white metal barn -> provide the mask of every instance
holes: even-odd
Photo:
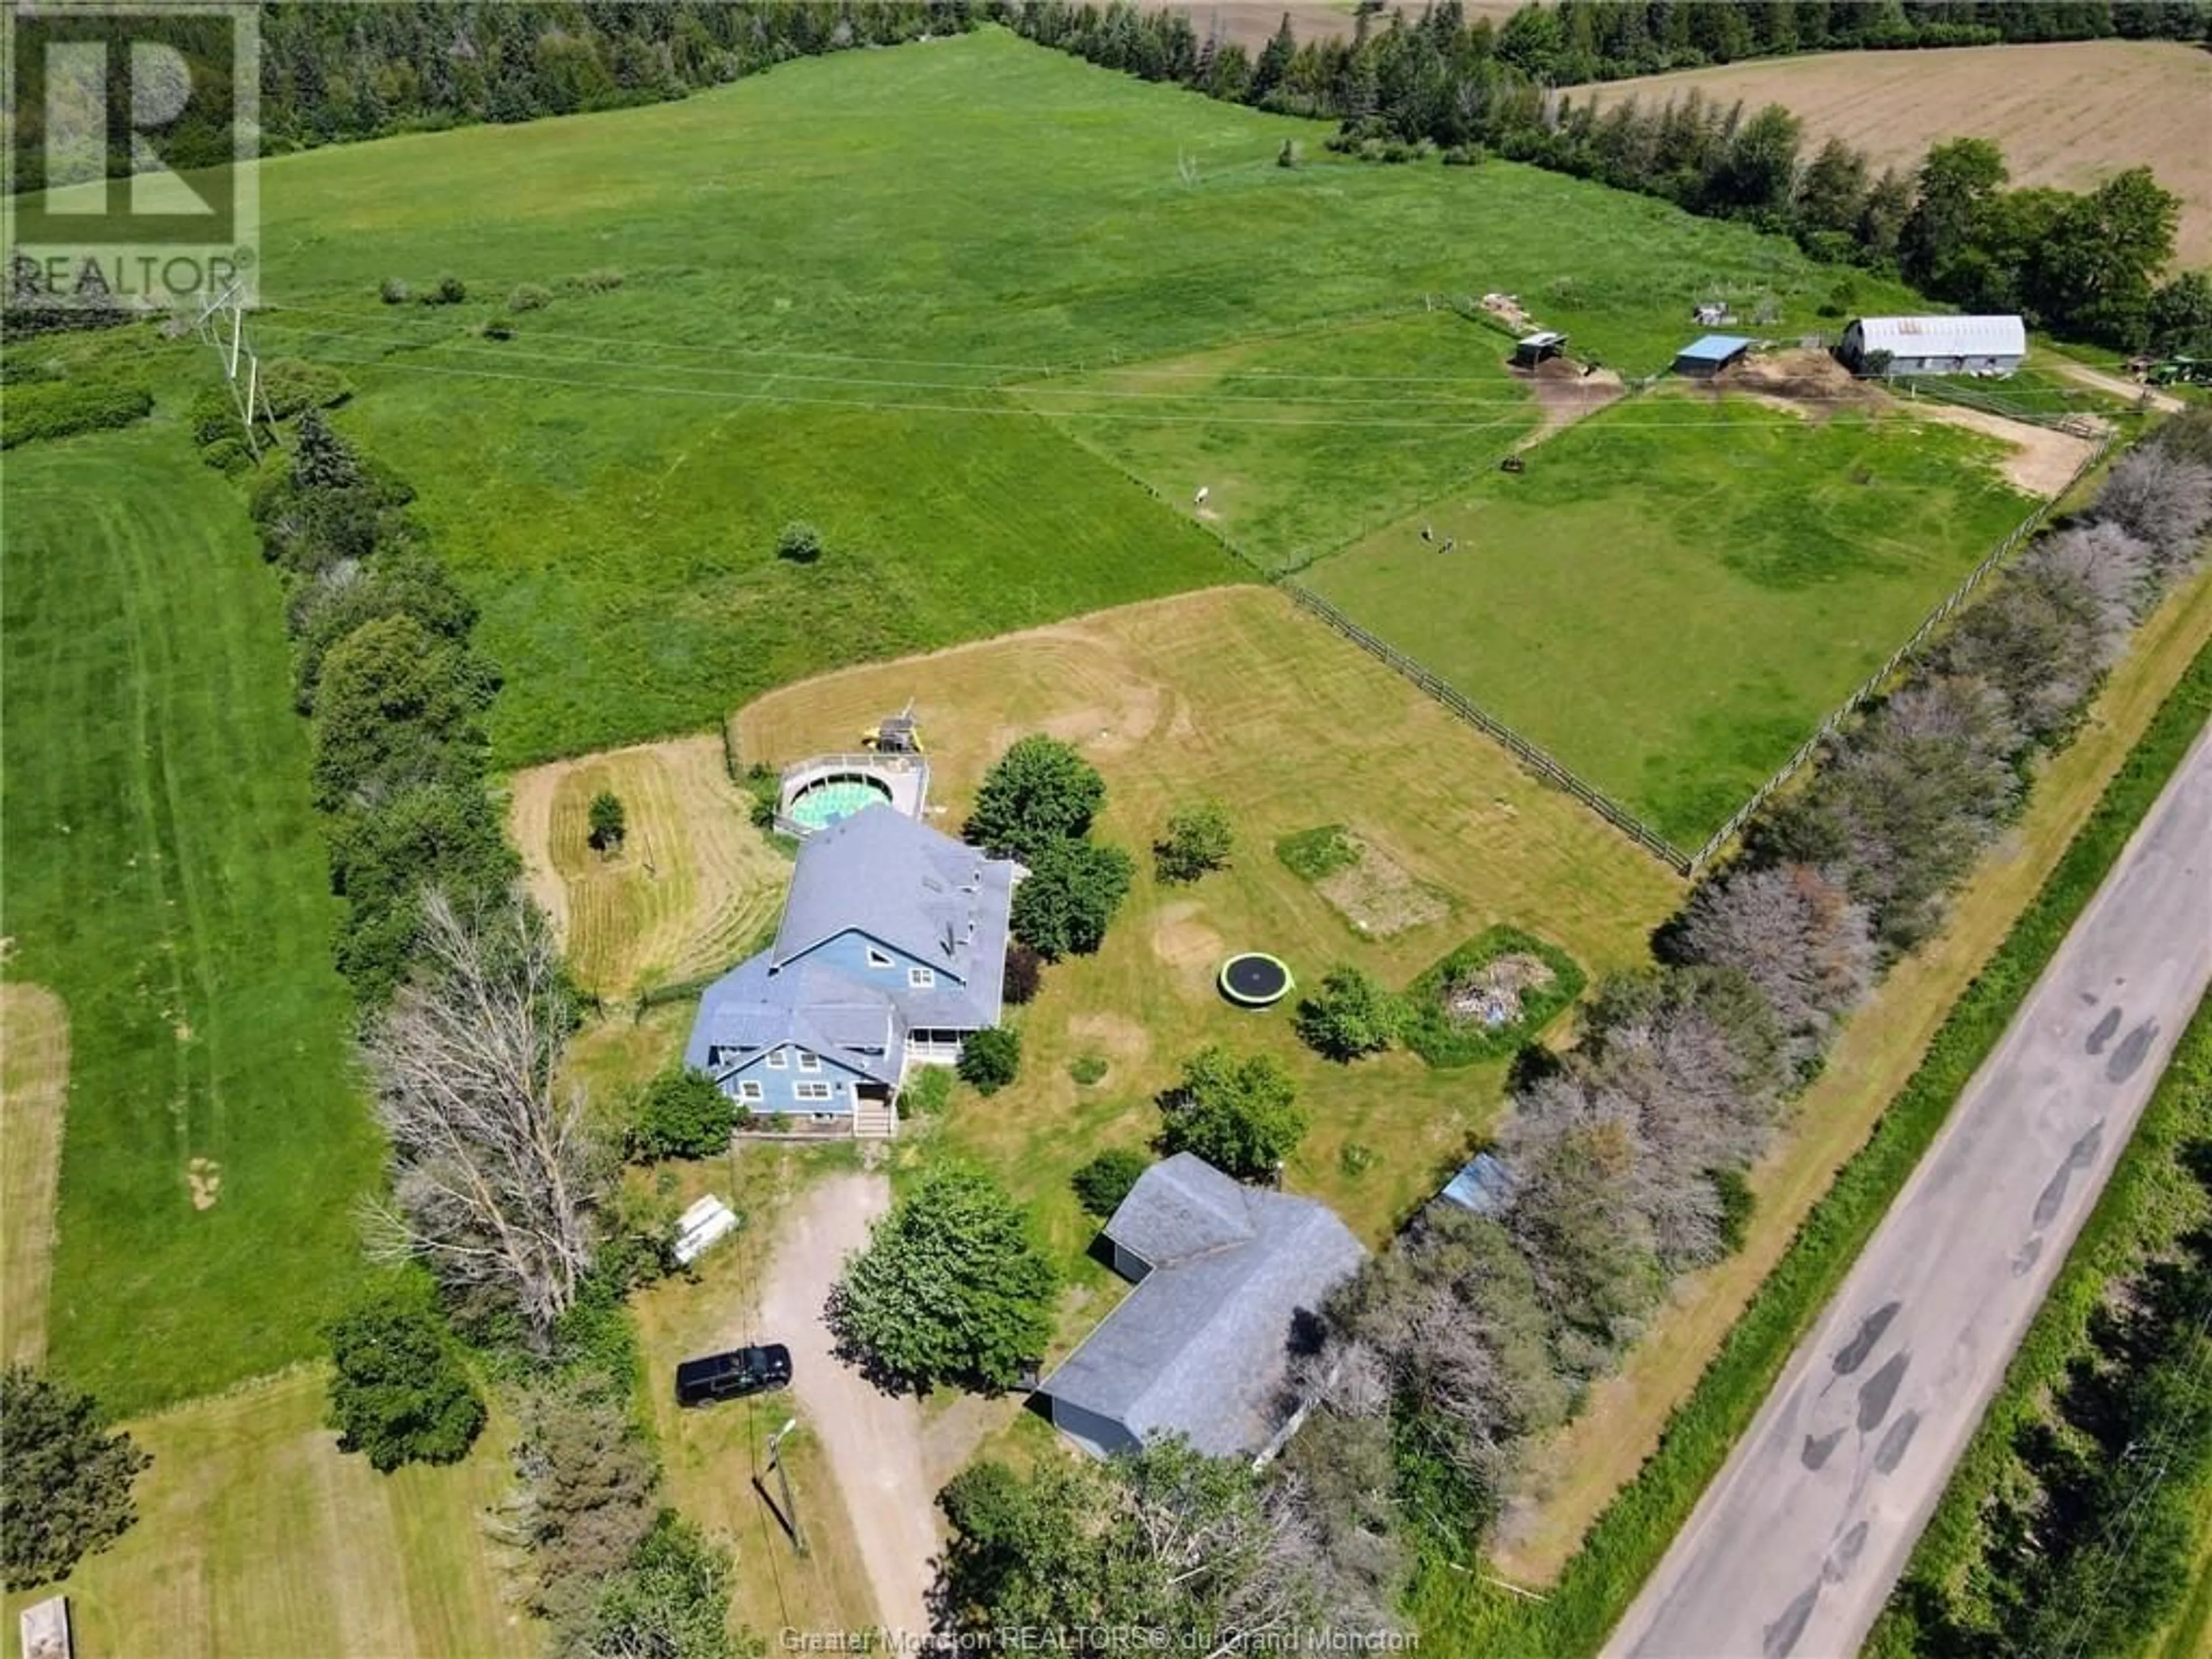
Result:
[[[1875,371],[1889,376],[1923,374],[2007,374],[2022,367],[2027,351],[2025,324],[2019,315],[1862,318],[1849,324],[1837,355],[1856,373],[1868,373],[1867,360],[1878,351],[1888,353],[1887,366]]]

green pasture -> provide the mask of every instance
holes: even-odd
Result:
[[[1311,568],[1300,580],[1687,848],[1701,842],[2033,506],[1996,471],[1999,441],[1954,427],[1842,414],[1815,422],[1735,396],[1718,400],[1683,389],[1638,397],[1578,423],[1532,452],[1521,475],[1495,471]]]
[[[1215,529],[1251,561],[1269,571],[1297,568],[1393,520],[1492,465],[1539,422],[1528,386],[1506,373],[1507,338],[1445,307],[1362,324],[1345,324],[1255,339],[1208,352],[1026,383],[1018,395],[1080,441],[1109,456],[1170,503]]]
[[[1,683],[8,729],[0,794],[7,975],[49,988],[67,1004],[71,1045],[48,1344],[54,1367],[125,1414],[212,1390],[315,1352],[320,1317],[361,1271],[354,1201],[378,1179],[379,1145],[350,1066],[349,1000],[328,957],[337,911],[307,787],[306,728],[291,708],[281,597],[234,488],[201,465],[174,416],[131,430],[28,446],[8,456]]]
[[[362,392],[341,421],[411,480],[446,555],[487,609],[481,641],[509,677],[491,724],[503,765],[703,726],[754,693],[798,676],[1250,574],[1176,511],[1218,470],[1224,530],[1267,558],[1356,534],[1486,463],[1523,415],[1498,374],[1502,334],[1425,317],[1430,300],[1510,291],[1587,352],[1632,374],[1666,363],[1698,297],[1775,298],[1784,331],[1809,330],[1835,279],[1784,241],[1525,167],[1370,167],[1326,155],[1327,129],[1146,84],[990,33],[798,63],[676,105],[382,141],[276,159],[264,167],[265,349],[346,364]],[[1244,395],[1292,372],[1314,375],[1286,420],[1246,427]],[[807,571],[776,563],[775,532],[794,517],[819,524],[830,551]],[[386,277],[423,291],[448,273],[467,286],[461,305],[381,304]],[[1136,398],[1039,394],[1063,376]],[[510,313],[509,295],[530,284],[550,303]],[[1154,483],[1175,510],[1129,485],[1125,471]],[[1200,371],[1133,380],[1132,364]],[[1303,146],[1304,166],[1277,165],[1285,139]],[[1382,316],[1413,318],[1403,329],[1350,327]]]

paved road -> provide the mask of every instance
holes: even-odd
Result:
[[[1842,1288],[1607,1646],[1615,1659],[1845,1659],[1857,1652],[2195,1008],[2212,980],[2212,730],[2196,744],[1961,1100]]]
[[[877,1600],[879,1619],[891,1632],[927,1632],[926,1596],[940,1545],[933,1486],[927,1477],[921,1409],[912,1395],[887,1396],[835,1357],[822,1309],[847,1255],[866,1244],[869,1223],[890,1207],[889,1179],[881,1174],[841,1174],[825,1178],[808,1190],[784,1221],[763,1295],[759,1324],[764,1340],[782,1340],[792,1349],[793,1391],[805,1426],[823,1443]]]

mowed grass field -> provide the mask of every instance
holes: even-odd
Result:
[[[360,1270],[352,1202],[379,1178],[380,1146],[350,1067],[349,1000],[328,959],[336,909],[307,790],[305,728],[292,709],[280,595],[233,487],[199,464],[179,422],[161,420],[137,429],[21,448],[9,454],[0,689],[9,722],[0,799],[8,978],[46,988],[67,1012],[67,1097],[46,1344],[54,1368],[125,1416],[270,1370],[317,1351],[319,1322]]]
[[[58,1592],[68,1595],[77,1653],[184,1659],[398,1659],[398,1656],[450,1656],[453,1659],[524,1659],[544,1651],[544,1629],[508,1599],[501,1564],[484,1528],[511,1483],[512,1425],[496,1417],[466,1462],[377,1474],[362,1456],[339,1454],[335,1433],[323,1427],[327,1374],[305,1366],[127,1425],[154,1462],[135,1486],[137,1522],[111,1550],[87,1558],[63,1584],[6,1595],[3,1612],[11,1627],[21,1607]]]
[[[751,826],[750,798],[730,781],[720,740],[706,735],[628,749],[526,770],[511,779],[508,834],[523,856],[532,894],[556,923],[570,969],[584,988],[615,999],[719,970],[744,956],[762,930],[777,920],[791,860]],[[589,846],[589,803],[602,789],[614,793],[625,805],[626,836],[621,847],[604,855]]]
[[[1506,339],[1444,307],[1373,322],[1324,326],[1171,359],[1031,382],[1019,388],[1022,399],[1121,465],[1168,502],[1219,532],[1251,562],[1270,571],[1297,567],[1389,521],[1467,479],[1537,427],[1540,416],[1528,387],[1505,370]]]
[[[66,1008],[49,990],[22,982],[0,982],[0,1364],[35,1365],[44,1358],[63,1120],[68,1093],[69,1025]]]
[[[1525,473],[1486,472],[1464,489],[1313,567],[1300,580],[1687,848],[1700,843],[2033,506],[1997,470],[2007,446],[1980,433],[1895,414],[1808,419],[1753,400],[1681,386],[1631,399],[1581,422],[1530,452]]]
[[[1108,805],[1097,833],[1133,852],[1140,873],[1100,953],[1049,969],[1039,999],[1013,1016],[1024,1043],[1021,1079],[989,1100],[963,1089],[927,1134],[992,1168],[1033,1206],[1058,1255],[1086,1283],[1104,1280],[1084,1261],[1096,1229],[1067,1188],[1072,1170],[1103,1148],[1144,1146],[1162,1123],[1153,1097],[1206,1043],[1277,1054],[1291,1067],[1313,1127],[1286,1170],[1289,1186],[1327,1199],[1369,1243],[1378,1245],[1492,1127],[1502,1103],[1504,1061],[1437,1072],[1403,1052],[1338,1066],[1304,1048],[1291,1030],[1292,1000],[1258,1014],[1228,1006],[1213,983],[1225,953],[1248,948],[1276,952],[1309,988],[1336,963],[1358,963],[1395,987],[1491,923],[1510,922],[1561,945],[1592,975],[1645,959],[1648,932],[1679,901],[1680,888],[1661,866],[1564,794],[1541,787],[1492,745],[1274,592],[1237,587],[1127,609],[902,664],[854,670],[771,694],[736,716],[743,753],[774,761],[817,750],[871,712],[916,697],[944,828],[956,831],[982,771],[1018,735],[1041,729],[1075,743],[1106,778]],[[1367,933],[1276,857],[1279,838],[1330,823],[1349,827],[1406,878],[1405,927]],[[1176,807],[1209,797],[1225,804],[1237,832],[1233,866],[1187,888],[1154,883],[1148,848]],[[1086,1054],[1107,1062],[1102,1080],[1079,1085],[1067,1068]],[[1372,1149],[1376,1162],[1357,1173],[1342,1158],[1351,1142]]]
[[[1370,168],[1323,155],[1324,128],[1150,86],[992,32],[908,47],[803,61],[678,105],[409,137],[276,159],[264,166],[265,350],[347,364],[362,392],[339,420],[420,489],[419,511],[486,611],[480,638],[508,676],[491,721],[499,760],[513,766],[700,728],[747,696],[826,668],[985,635],[1243,574],[1218,542],[1100,459],[1118,428],[1133,432],[1139,472],[1181,502],[1218,466],[1231,533],[1251,528],[1260,547],[1310,542],[1301,520],[1354,530],[1492,450],[1496,365],[1384,333],[1316,348],[1310,335],[1332,323],[1413,313],[1436,295],[1512,290],[1581,347],[1629,370],[1659,368],[1684,336],[1693,297],[1775,298],[1784,331],[1809,327],[1833,280],[1785,241],[1524,167]],[[1037,382],[1156,361],[1203,371],[1186,384],[1093,382],[1139,398],[1036,398]],[[1328,418],[1242,428],[1243,388],[1273,369],[1312,374],[1301,403]],[[445,272],[466,283],[468,302],[449,308],[379,303],[383,277],[427,287]],[[775,558],[776,532],[793,518],[817,523],[830,550],[810,569]],[[1411,373],[1439,380],[1417,395],[1350,377]],[[506,298],[521,284],[544,286],[551,303],[510,316]],[[1305,167],[1275,165],[1286,138],[1306,147]],[[621,273],[611,292],[572,280],[599,270]],[[499,317],[514,337],[479,337]]]
[[[1572,89],[1570,95],[1605,103],[1632,96],[1651,106],[1695,88],[1725,105],[1741,99],[1749,109],[1780,102],[1805,121],[1808,152],[1831,136],[1867,150],[1876,164],[1911,171],[1933,143],[1963,136],[1995,139],[2003,149],[2014,183],[2084,191],[2124,167],[2148,164],[2183,201],[2176,264],[2199,267],[2212,258],[2212,142],[2208,142],[2205,110],[2212,106],[2212,55],[2179,42],[2112,40],[1884,52],[1847,52],[1754,61]]]

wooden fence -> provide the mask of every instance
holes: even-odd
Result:
[[[1575,797],[1681,874],[1692,872],[1690,859],[1640,819],[1580,778],[1546,752],[1410,658],[1359,626],[1331,603],[1295,582],[1283,582],[1279,586],[1299,605],[1403,676],[1450,712],[1499,743],[1539,777]]]

